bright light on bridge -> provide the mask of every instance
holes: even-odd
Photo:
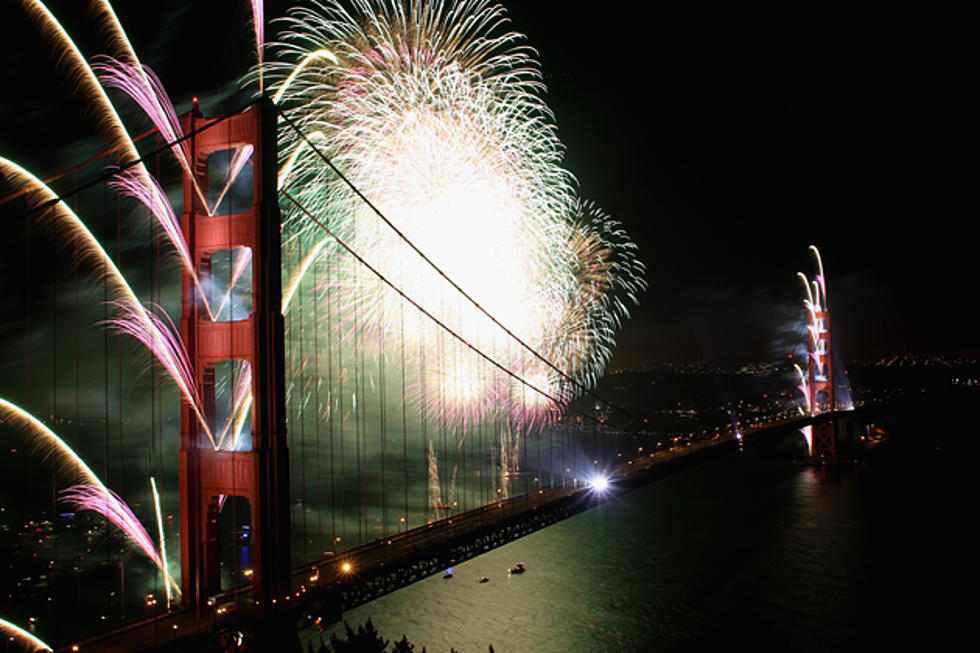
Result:
[[[609,487],[609,481],[606,477],[602,476],[597,476],[590,481],[590,487],[598,493],[604,493]]]

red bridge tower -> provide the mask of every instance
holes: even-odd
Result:
[[[835,405],[833,375],[833,368],[829,310],[824,306],[822,310],[810,311],[810,325],[808,379],[809,397],[811,416],[834,410]],[[836,457],[836,441],[833,419],[819,422],[813,426],[811,449],[811,456],[815,459],[825,459],[832,462]]]
[[[184,210],[181,224],[200,280],[209,280],[214,254],[243,247],[251,251],[251,315],[234,321],[214,321],[200,297],[190,273],[183,271],[181,332],[192,363],[209,428],[215,433],[215,366],[223,361],[239,361],[250,365],[252,382],[252,444],[250,450],[216,450],[191,408],[184,403],[181,414],[181,445],[179,463],[182,591],[185,605],[200,605],[220,590],[220,549],[219,516],[225,497],[244,497],[249,503],[252,575],[255,600],[262,606],[289,592],[290,548],[288,459],[285,436],[283,327],[281,298],[280,217],[277,200],[276,176],[277,164],[275,106],[265,98],[239,114],[217,119],[206,118],[195,109],[180,117],[184,133],[189,134],[190,165],[197,184],[207,198],[209,183],[225,184],[225,179],[209,179],[209,155],[252,147],[251,204],[240,212],[212,216],[188,178],[184,182]]]
[[[800,274],[806,288],[808,297],[806,304],[809,312],[808,365],[807,383],[810,417],[826,412],[833,412],[836,406],[835,400],[830,314],[827,300],[826,283],[822,262],[819,252],[815,246],[810,246],[817,260],[819,270],[818,275],[811,285],[805,276]],[[811,452],[812,458],[831,462],[836,459],[836,440],[834,423],[832,419],[820,421],[812,427]]]

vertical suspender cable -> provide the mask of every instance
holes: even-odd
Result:
[[[299,375],[298,382],[299,394],[293,430],[298,427],[300,439],[299,454],[301,491],[299,495],[299,503],[302,514],[303,561],[308,560],[307,501],[307,484],[306,471],[308,462],[306,454],[305,425],[305,412],[304,407],[307,403],[307,379],[310,378],[305,359],[306,353],[304,346],[305,330],[305,321],[302,309],[304,305],[303,279],[299,279],[297,300],[300,311],[298,322],[299,327]],[[301,255],[301,248],[297,239],[294,251]]]
[[[400,343],[399,347],[401,367],[401,400],[402,438],[403,450],[402,454],[403,464],[403,499],[404,505],[402,517],[406,532],[409,527],[409,514],[408,501],[409,491],[408,444],[407,410],[406,403],[406,371],[404,325],[404,303],[399,301],[399,325]]]
[[[314,365],[315,391],[314,412],[315,442],[315,463],[317,526],[317,558],[324,553],[323,540],[323,510],[322,481],[320,461],[321,437],[320,425],[321,404],[320,387],[323,376],[320,369],[319,324],[318,315],[319,299],[317,261],[312,262],[313,273],[312,323],[314,343]]]
[[[378,330],[379,345],[377,357],[378,375],[379,418],[380,422],[379,428],[381,445],[381,505],[382,537],[386,539],[388,535],[387,508],[386,462],[385,458],[386,450],[385,441],[387,436],[386,411],[385,401],[386,397],[384,381],[384,362],[385,358],[384,341],[384,327]],[[376,294],[380,295],[384,290],[381,286],[380,282],[376,282],[377,286]],[[381,325],[385,324],[383,313],[380,321]]]
[[[117,430],[119,451],[118,456],[120,472],[117,492],[123,496],[125,489],[125,468],[123,456],[123,395],[122,372],[122,334],[115,334],[116,347],[118,418],[118,426]],[[116,213],[116,228],[117,262],[118,267],[122,270],[121,206],[119,198],[115,197]],[[125,554],[120,554],[120,602],[121,618],[125,619],[126,594],[125,589]]]
[[[425,371],[425,348],[421,344],[425,340],[424,331],[426,326],[423,322],[422,314],[416,311],[415,316],[419,324],[418,332],[423,335],[419,339],[419,363],[416,372],[416,380],[421,396],[419,402],[419,409],[422,413],[419,417],[419,434],[422,440],[422,462],[425,472],[421,477],[426,480],[422,485],[422,496],[426,502],[422,504],[424,508],[423,519],[428,520],[429,511],[432,506],[432,499],[429,495],[429,485],[431,481],[429,477],[428,454],[428,404],[426,400]]]
[[[103,419],[104,423],[103,434],[103,479],[109,480],[108,472],[109,454],[109,403],[108,372],[109,330],[103,330]],[[103,289],[103,321],[109,318],[108,312],[109,300],[106,264],[103,260],[101,274]],[[108,212],[108,192],[107,187],[103,186],[103,230],[104,230]],[[111,542],[107,537],[106,544],[106,565],[111,567]],[[108,612],[111,606],[108,592],[106,598],[106,611]]]
[[[51,286],[51,372],[52,404],[50,414],[51,427],[57,430],[58,412],[58,380],[57,367],[58,349],[57,344],[58,330],[57,317],[59,312],[58,301],[58,292],[59,284],[57,278],[53,278]],[[56,516],[57,487],[56,480],[56,475],[51,475],[51,497],[52,519]]]
[[[330,443],[330,499],[331,523],[330,533],[331,541],[331,549],[336,553],[337,526],[336,521],[337,510],[336,493],[334,424],[336,417],[335,413],[342,413],[342,409],[335,412],[334,408],[337,398],[333,390],[334,369],[333,364],[333,324],[332,303],[334,290],[331,281],[331,274],[332,258],[327,255],[325,291],[326,305],[327,369],[325,377],[328,381],[327,413],[328,417],[328,435]]]
[[[341,464],[340,473],[341,501],[341,531],[342,545],[346,550],[348,539],[347,526],[348,522],[347,499],[348,494],[346,470],[347,464],[345,453],[345,428],[348,412],[346,408],[344,394],[344,383],[346,372],[344,364],[344,345],[343,330],[345,326],[344,315],[341,315],[337,329],[338,375],[338,397],[337,402],[340,424],[339,423],[340,460]],[[340,297],[341,305],[344,298]],[[343,311],[343,305],[339,310]]]

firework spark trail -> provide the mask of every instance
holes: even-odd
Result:
[[[808,425],[801,428],[800,432],[805,439],[807,446],[807,451],[812,451],[813,434],[812,433],[813,429],[812,425]]]
[[[507,421],[499,433],[500,461],[499,480],[501,487],[502,498],[510,498],[510,479],[520,475],[520,452],[519,441]]]
[[[428,475],[430,500],[436,516],[438,518],[443,505],[441,497],[441,488],[440,484],[437,458],[432,440],[429,440],[428,461]]]
[[[253,395],[251,391],[251,385],[246,392],[242,395],[242,399],[238,405],[237,411],[234,414],[234,418],[232,426],[232,450],[237,451],[242,447],[243,442],[241,438],[244,425],[249,416],[253,400]]]
[[[124,277],[106,252],[74,211],[51,190],[31,173],[6,158],[0,157],[0,173],[14,183],[35,187],[37,196],[29,199],[38,204],[51,203],[49,210],[40,213],[40,219],[55,221],[64,228],[55,230],[62,238],[76,246],[79,259],[92,259],[94,269],[118,298],[115,303],[127,307],[126,319],[133,324],[133,331],[156,335],[149,339],[158,347],[157,340],[167,341],[176,338],[165,327],[160,331],[162,324],[144,309]],[[199,399],[179,376],[170,375],[181,390],[184,397],[192,407],[206,433],[213,443],[213,438],[201,411]],[[168,353],[160,362],[163,363],[171,357]],[[164,364],[170,373],[171,368]]]
[[[811,410],[809,388],[806,374],[800,366],[794,363],[794,367],[799,375],[800,379],[800,384],[798,388],[802,394],[806,403],[806,410],[805,415],[809,415]]]
[[[207,208],[207,203],[189,164],[189,148],[183,141],[177,142],[182,136],[182,130],[171,102],[159,80],[150,69],[142,65],[138,57],[108,0],[92,0],[90,7],[101,29],[108,38],[109,46],[121,52],[128,61],[120,61],[108,56],[101,57],[95,67],[100,67],[112,85],[123,90],[137,101],[169,143],[175,156],[202,203]]]
[[[356,0],[351,13],[332,0],[311,9],[293,10],[278,48],[281,62],[268,62],[264,68],[276,102],[287,108],[298,129],[281,130],[282,186],[292,185],[297,203],[317,215],[330,216],[331,229],[405,294],[419,300],[469,343],[501,353],[508,368],[565,402],[599,375],[610,357],[614,332],[645,285],[633,245],[613,220],[575,199],[571,175],[560,166],[564,152],[543,97],[540,71],[521,35],[497,30],[506,19],[502,7],[483,1],[417,3]],[[330,270],[338,324],[361,343],[386,342],[385,333],[400,329],[400,294],[379,291],[368,300],[356,294],[378,285],[363,268],[338,266]],[[456,426],[487,415],[479,403],[460,401],[453,391],[477,386],[481,367],[473,356],[455,356],[427,367],[439,373],[423,382],[452,400],[431,413]],[[320,240],[302,211],[285,210],[286,233],[308,240],[310,252]],[[543,424],[552,414],[548,402],[523,402],[511,409]],[[406,352],[415,352],[424,332],[411,324],[403,331]],[[522,395],[503,382],[478,394],[501,397]],[[521,353],[516,341],[540,358],[536,362]],[[303,133],[318,134],[316,146]],[[357,309],[358,321],[345,317]],[[311,149],[317,156],[299,156]]]
[[[819,251],[817,247],[812,244],[809,248],[813,253],[817,261],[818,267],[818,274],[815,281],[819,285],[823,299],[823,305],[826,310],[827,304],[827,295],[826,284],[822,259]]]
[[[158,188],[140,160],[139,153],[94,72],[68,34],[46,6],[38,0],[21,0],[23,5],[42,33],[62,55],[61,59],[74,86],[87,95],[102,127],[116,146],[124,151],[131,161],[138,161],[133,172],[149,192],[157,192]],[[119,299],[130,304],[134,313],[144,324],[144,330],[154,329],[152,321],[113,262],[75,213],[49,188],[32,174],[11,161],[0,156],[0,173],[12,180],[36,187],[43,199],[35,201],[39,204],[46,203],[53,205],[52,210],[43,215],[56,215],[66,223],[62,236],[80,243],[79,256],[94,256],[102,266],[98,268]],[[193,397],[185,394],[185,399],[191,402],[209,438],[213,439],[197,405],[193,403]],[[152,204],[166,203],[165,199],[158,198]],[[114,19],[110,6],[108,11]]]
[[[31,647],[30,650],[39,651],[52,651],[53,649],[47,644],[29,632],[8,621],[0,618],[0,631],[12,641],[19,641],[26,647]]]
[[[208,202],[190,166],[190,146],[185,138],[175,110],[160,81],[152,71],[145,66],[138,68],[104,55],[97,58],[92,68],[105,86],[121,90],[131,97],[150,119],[164,138],[209,216],[213,216],[227,193],[254,151],[254,145],[236,146],[232,157],[231,170],[220,193],[213,204]],[[153,203],[168,203],[161,191],[159,197],[153,198]]]
[[[40,220],[57,221],[63,228],[53,230],[67,242],[77,246],[79,259],[74,262],[76,266],[81,258],[93,258],[93,268],[100,271],[101,276],[110,287],[112,292],[124,300],[139,305],[138,300],[122,274],[100,244],[73,210],[47,186],[31,173],[12,161],[0,156],[0,173],[13,184],[33,187],[36,192],[29,195],[29,201],[36,205],[49,204],[51,209],[40,213]]]
[[[277,190],[282,190],[289,180],[294,166],[299,156],[305,153],[311,155],[316,153],[308,146],[315,139],[319,140],[324,138],[323,132],[316,131],[306,135],[306,139],[299,142],[293,149],[286,159],[285,163],[281,166],[277,178]]]
[[[106,55],[98,56],[92,68],[105,85],[125,91],[139,105],[171,146],[171,150],[209,215],[213,215],[238,172],[231,175],[218,200],[210,207],[196,177],[191,170],[189,145],[183,138],[183,132],[171,101],[158,77],[146,66],[141,64],[118,19],[107,0],[93,0],[92,6],[103,30],[109,35],[110,45],[123,52],[127,61],[122,61]],[[260,0],[251,0],[257,52],[260,71],[263,63],[264,33],[264,3]],[[250,156],[252,145],[236,149],[236,158],[240,157],[239,170]],[[264,87],[260,81],[260,91]]]
[[[177,336],[175,327],[161,307],[156,308],[166,317],[167,323],[154,313],[145,311],[141,305],[125,301],[108,302],[118,310],[119,316],[99,323],[119,332],[130,335],[143,344],[166,370],[194,411],[202,425],[207,424],[200,409],[202,404],[189,356],[181,339]],[[214,438],[205,425],[206,433],[214,445]]]
[[[324,49],[321,49],[305,54],[300,62],[293,69],[284,81],[280,85],[273,98],[273,103],[278,104],[284,94],[289,88],[296,77],[311,63],[317,59],[322,58],[328,58],[335,64],[340,64],[339,60],[329,51]]]
[[[131,97],[150,119],[165,141],[170,144],[171,151],[188,178],[195,180],[190,168],[190,145],[183,137],[183,132],[175,110],[158,77],[147,66],[127,64],[107,55],[101,55],[94,58],[92,69],[104,86],[121,90]],[[197,191],[203,202],[201,190],[197,187]]]
[[[99,121],[99,125],[107,134],[112,142],[122,148],[131,161],[140,158],[137,150],[97,77],[72,39],[60,23],[40,0],[20,0],[30,18],[38,25],[40,33],[52,44],[55,50],[62,53],[59,62],[65,67],[72,87],[89,96],[91,108]]]
[[[809,280],[805,274],[801,272],[797,272],[797,276],[803,285],[806,296],[804,303],[810,313],[815,313],[818,309],[818,305],[814,299],[814,294]]]
[[[123,56],[131,66],[140,67],[140,61],[119,20],[108,0],[91,0],[89,8],[99,27],[100,33],[112,50],[123,53]]]
[[[162,200],[165,196],[162,189],[156,180],[152,178],[152,185],[156,190],[148,189],[143,182],[142,175],[127,169],[115,175],[109,185],[120,194],[134,198],[141,202],[153,215],[176,250],[184,267],[194,278],[196,285],[200,288],[189,248],[183,235],[179,221],[169,201]]]
[[[214,319],[210,303],[203,289],[180,225],[172,206],[156,180],[150,176],[148,180],[151,186],[147,186],[147,177],[130,170],[125,170],[115,175],[109,185],[122,195],[131,197],[142,203],[156,219],[176,251],[183,267],[188,273],[209,316]]]
[[[34,441],[36,447],[42,451],[42,459],[52,458],[58,471],[63,473],[70,472],[70,477],[75,481],[95,486],[108,491],[96,474],[92,471],[74,450],[44,424],[18,406],[0,397],[0,417],[4,422],[8,422],[35,436]]]
[[[151,476],[150,480],[154,501],[155,512],[158,532],[160,557],[162,563],[161,568],[164,574],[164,582],[167,605],[167,609],[170,609],[172,598],[171,581],[167,556],[160,498],[156,485],[155,478]]]
[[[61,500],[70,505],[76,510],[91,510],[105,517],[131,539],[159,568],[163,569],[163,563],[149,534],[129,508],[118,495],[102,486],[81,484],[68,487],[60,493]]]
[[[229,301],[234,289],[251,262],[252,258],[252,252],[251,248],[235,248],[234,253],[236,261],[231,273],[228,286],[217,309],[212,316],[212,320],[217,320],[221,315]]]
[[[56,51],[60,52],[59,62],[66,70],[69,82],[76,91],[84,94],[89,100],[89,106],[95,117],[99,128],[106,133],[113,145],[113,150],[119,150],[125,153],[124,161],[135,162],[134,168],[148,188],[152,188],[150,176],[141,160],[137,149],[97,76],[68,33],[54,16],[40,0],[21,0],[22,5],[31,19],[38,25],[39,30]],[[119,28],[111,30],[113,41],[124,45],[130,57],[142,76],[142,70],[123,31]],[[103,1],[101,13],[110,19],[101,21],[111,27],[113,23],[118,27],[118,21],[108,2]]]
[[[126,503],[113,491],[101,485],[78,484],[68,487],[60,493],[60,499],[77,510],[88,510],[96,512],[107,519],[121,531],[163,572],[166,583],[179,593],[180,588],[167,572],[165,562],[157,551],[151,537],[145,528]]]
[[[222,201],[241,171],[248,162],[254,150],[254,145],[249,144],[244,146],[234,148],[234,153],[231,160],[229,173],[222,189],[214,203],[213,207],[208,208],[209,215],[214,215]]]
[[[289,305],[299,286],[307,272],[314,263],[325,245],[329,242],[330,238],[322,238],[316,242],[303,259],[296,273],[292,276],[284,289],[281,310],[282,314],[286,315],[289,309]]]
[[[232,442],[229,450],[239,450],[241,432],[245,421],[248,417],[252,402],[252,373],[251,366],[241,360],[234,370],[234,380],[231,401],[231,409],[220,434],[218,436],[216,448],[221,448],[230,430]]]
[[[264,60],[263,54],[264,48],[264,31],[265,27],[264,6],[263,0],[251,0],[251,5],[253,21],[253,27],[256,44],[256,50],[259,74],[259,91],[261,94],[264,90],[264,83],[262,71]]]

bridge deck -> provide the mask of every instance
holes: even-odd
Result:
[[[342,612],[532,532],[600,503],[616,491],[601,495],[585,485],[544,488],[493,503],[305,565],[292,572],[292,594],[276,599],[276,606],[256,606],[249,585],[216,598],[214,606],[181,609],[141,620],[61,650],[118,652],[140,650],[201,651],[201,637],[213,639],[218,646],[233,651],[241,638],[246,650],[259,622],[275,622],[275,627],[326,624],[339,620]],[[697,462],[735,442],[733,437],[698,442],[650,454],[622,463],[611,470],[612,488],[632,489]],[[808,420],[792,420],[747,432],[764,431]]]

